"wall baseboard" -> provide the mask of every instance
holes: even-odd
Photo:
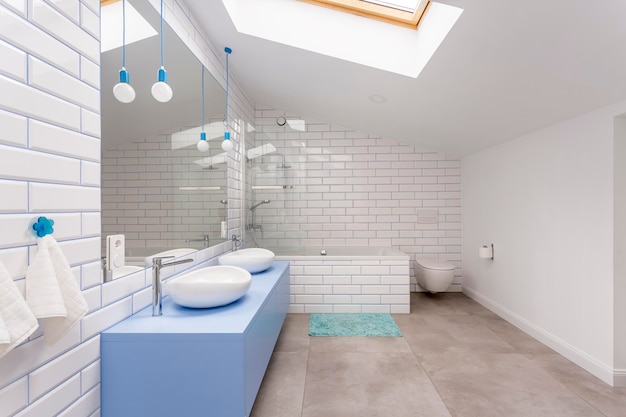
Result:
[[[614,369],[613,372],[613,387],[618,387],[622,388],[626,387],[626,369]]]
[[[536,326],[527,320],[505,308],[501,305],[473,290],[471,288],[463,287],[463,293],[531,336],[587,371],[609,385],[614,386],[626,386],[626,370],[619,370],[608,367],[557,337]]]

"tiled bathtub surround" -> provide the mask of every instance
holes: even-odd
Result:
[[[328,247],[328,256],[278,256],[277,259],[290,260],[291,284],[290,313],[385,313],[410,314],[409,257],[399,252],[385,255],[355,256],[332,256],[334,252],[342,249]]]
[[[461,287],[461,191],[460,161],[458,157],[425,151],[349,129],[313,120],[306,119],[306,131],[298,131],[277,125],[276,118],[285,114],[281,111],[256,106],[255,147],[271,143],[278,151],[251,160],[245,165],[255,189],[251,192],[253,202],[269,199],[271,203],[258,206],[255,215],[255,224],[262,227],[252,232],[260,247],[321,246],[383,246],[398,249],[410,256],[411,260],[417,259],[449,261],[456,266],[454,282],[450,290],[459,291]],[[413,270],[411,272],[411,291],[419,291]],[[283,185],[294,187],[285,189],[271,189]],[[287,119],[301,119],[288,113]]]

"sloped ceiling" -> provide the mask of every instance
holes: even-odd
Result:
[[[255,103],[410,144],[422,149],[434,150],[463,156],[626,98],[626,2],[618,1],[595,2],[564,0],[514,2],[498,0],[445,0],[441,2],[464,9],[463,13],[419,76],[412,78],[338,59],[238,32],[222,1],[186,0],[191,11],[218,48],[231,47],[230,71]],[[375,103],[369,98],[373,95],[385,97],[384,103]],[[223,0],[244,3],[252,0]],[[319,22],[319,30],[324,31],[324,22]],[[412,53],[398,49],[397,54]]]

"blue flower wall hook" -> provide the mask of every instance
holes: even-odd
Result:
[[[42,237],[46,235],[54,233],[53,226],[55,221],[42,216],[38,218],[36,223],[32,226],[36,233],[38,237]]]

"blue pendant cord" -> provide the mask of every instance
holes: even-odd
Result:
[[[160,40],[161,60],[161,67],[164,67],[164,47],[163,26],[163,0],[161,0],[160,5]]]
[[[205,93],[205,83],[204,68],[205,67],[201,66],[202,74],[201,80],[201,84],[202,92],[201,91],[202,102],[201,106],[202,110],[202,131],[204,131],[205,121],[204,122],[205,108],[205,101],[204,97]]]
[[[226,55],[226,111],[226,127],[224,137],[229,140],[230,139],[229,124],[228,108],[229,94],[229,66],[228,59],[229,61],[229,56],[232,51],[230,48],[226,47],[225,49]]]
[[[126,43],[125,22],[125,5],[126,1],[124,0],[122,2],[122,16],[123,28],[122,33],[123,37],[122,50],[122,67],[125,68],[126,56]]]

